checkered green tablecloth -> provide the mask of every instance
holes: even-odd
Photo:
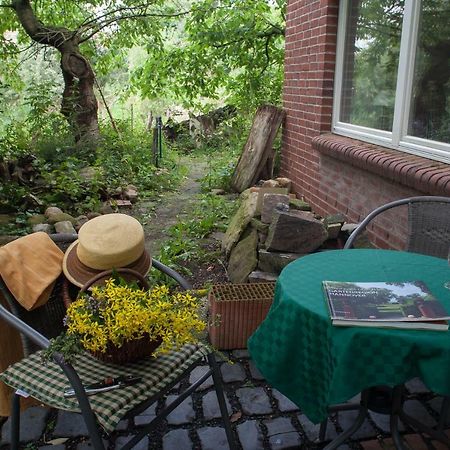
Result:
[[[322,286],[322,280],[345,281],[406,281],[423,280],[450,313],[450,290],[444,288],[444,283],[450,280],[450,269],[446,260],[412,253],[383,250],[351,249],[316,253],[297,259],[283,270],[277,282],[273,304],[265,320],[248,340],[249,351],[256,365],[269,382],[299,406],[315,424],[326,419],[328,406],[346,401],[370,386],[400,384],[414,377],[420,377],[430,390],[440,394],[450,395],[450,331],[411,330],[355,327],[336,327],[331,324]]]
[[[143,378],[140,382],[134,385],[90,396],[89,400],[92,408],[101,426],[109,433],[113,431],[126,413],[146,400],[157,394],[185,372],[194,363],[208,354],[208,349],[201,345],[187,345],[178,351],[162,355],[157,358],[144,358],[134,363],[119,365],[100,362],[87,354],[79,357],[74,365],[83,383],[88,384],[93,383],[108,377],[117,377],[123,375],[131,375]],[[52,362],[42,364],[41,352],[36,352],[29,357],[9,367],[0,377],[7,385],[26,392],[31,396],[50,406],[65,410],[79,412],[78,402],[73,398],[65,398],[63,394],[64,390],[69,387],[69,382],[59,366]]]

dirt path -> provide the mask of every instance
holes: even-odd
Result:
[[[207,168],[207,163],[197,158],[181,157],[180,164],[188,167],[188,172],[184,181],[176,192],[170,192],[164,195],[164,200],[155,207],[153,202],[142,201],[140,207],[141,213],[145,218],[143,221],[145,233],[146,247],[152,255],[156,255],[168,236],[167,231],[171,226],[179,222],[195,204],[201,188],[199,180],[205,175]]]

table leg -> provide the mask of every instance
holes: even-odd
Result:
[[[354,423],[348,429],[344,431],[326,446],[323,450],[333,450],[337,448],[360,428],[364,421],[366,417],[368,410],[367,406],[368,396],[368,390],[366,390],[361,393],[361,400],[359,406],[351,405],[348,407],[342,409],[358,409],[359,411],[358,415]]]
[[[403,393],[404,389],[402,385],[393,387],[392,402],[392,406],[390,416],[390,429],[392,438],[395,446],[397,450],[406,450],[401,436],[399,432],[399,416],[402,410],[403,398]]]

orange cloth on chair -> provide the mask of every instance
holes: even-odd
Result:
[[[0,248],[0,275],[10,291],[19,303],[28,310],[41,306],[48,300],[56,280],[62,271],[63,252],[58,248],[46,233],[38,232],[18,239]],[[22,345],[19,332],[0,319],[0,372],[23,357]],[[0,381],[0,416],[7,416],[10,412],[10,399],[13,391]],[[9,310],[6,300],[0,294],[0,303]],[[33,399],[23,399],[22,406],[32,404]]]
[[[37,232],[11,242],[0,248],[0,275],[15,299],[27,310],[31,310],[46,303],[53,288],[54,283],[62,271],[63,253],[45,232]]]

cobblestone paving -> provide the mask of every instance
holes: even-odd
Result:
[[[325,444],[316,443],[320,426],[310,422],[293,403],[279,392],[266,384],[244,349],[229,353],[231,363],[223,363],[220,368],[224,379],[228,407],[232,418],[235,437],[240,449],[246,450],[321,449]],[[156,430],[138,444],[134,449],[189,450],[228,450],[225,433],[221,425],[219,408],[211,379],[207,379],[199,389],[168,416]],[[80,415],[66,412],[57,412],[48,408],[34,407],[22,413],[22,448],[45,450],[83,450],[91,448],[85,425]],[[395,448],[389,436],[389,416],[370,412],[361,428],[344,444],[340,446],[340,450],[356,449],[377,450]],[[433,425],[436,420],[442,399],[431,394],[419,380],[414,380],[407,384],[409,396],[404,409],[423,423]],[[110,450],[118,448],[129,440],[135,430],[149,422],[164,407],[165,399],[161,400],[131,421],[122,421],[113,434],[105,438],[105,442]],[[404,434],[409,447],[413,450],[439,450],[448,448],[402,426],[401,430]],[[352,423],[356,412],[346,411],[329,417],[326,438],[328,442]],[[176,395],[204,373],[206,367],[200,366],[194,370],[188,378],[177,385],[167,398]],[[0,450],[9,449],[9,419],[1,425]]]

